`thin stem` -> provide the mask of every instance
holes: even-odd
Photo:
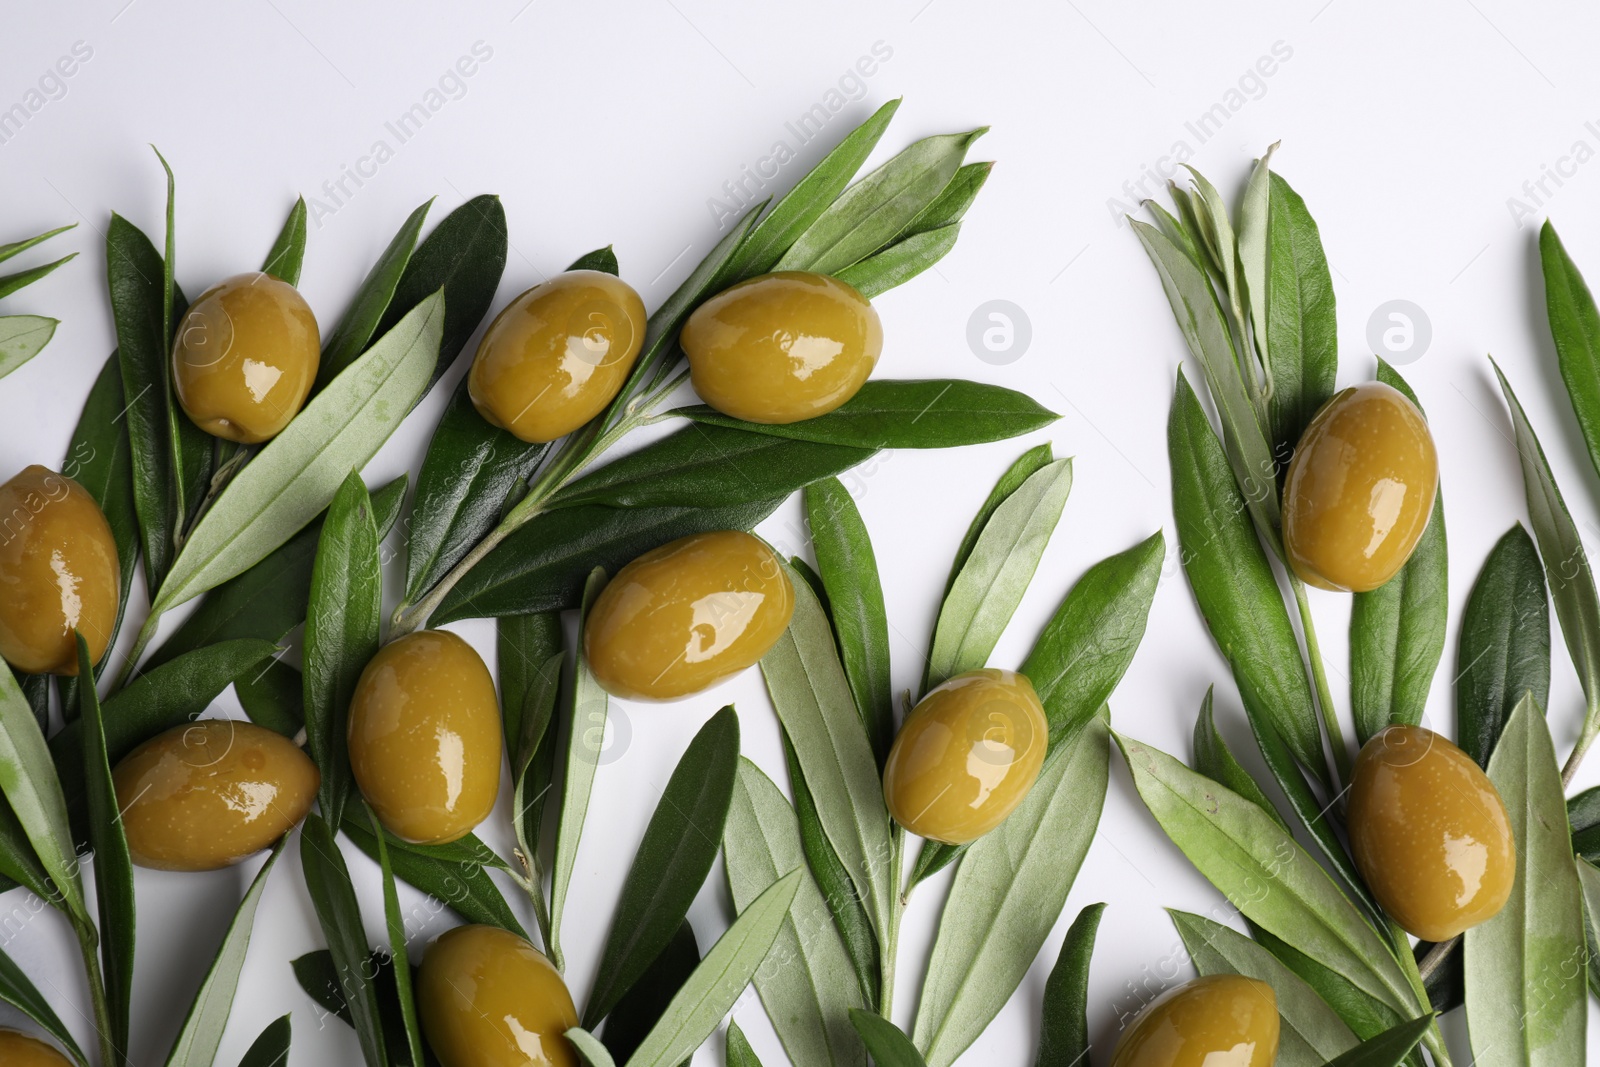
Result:
[[[1335,793],[1350,779],[1352,761],[1331,695],[1304,584],[1291,573],[1290,582],[1298,607],[1322,723],[1332,749],[1336,772]]]
[[[91,923],[74,921],[74,925],[87,974],[96,1031],[99,1042],[101,1062],[105,1067],[118,1067],[125,1062],[122,1052],[114,1044],[110,1008],[98,953],[99,937]]]
[[[117,676],[112,692],[120,691],[128,684],[139,661],[159,626],[161,612],[152,609],[146,618]]]
[[[1564,766],[1562,772],[1562,782],[1564,787],[1570,785],[1578,770],[1600,731],[1593,729],[1585,729]],[[1593,718],[1596,713],[1592,708],[1589,717]]]
[[[1424,983],[1437,971],[1460,940],[1459,935],[1444,942],[1436,943],[1418,964],[1418,972]]]
[[[879,1013],[884,1019],[892,1021],[892,1012],[896,970],[896,960],[900,924],[905,910],[905,904],[900,891],[900,884],[903,877],[905,838],[905,831],[897,825],[893,828],[891,854],[892,872],[889,928],[880,945],[881,994],[879,1000]]]

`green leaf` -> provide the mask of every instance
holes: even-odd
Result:
[[[168,610],[245,571],[292,537],[324,509],[351,470],[360,470],[390,436],[425,388],[437,353],[443,312],[442,297],[437,294],[421,304],[323,391],[231,481],[194,529],[155,601],[160,610]]]
[[[431,198],[412,212],[363,281],[341,319],[324,342],[314,393],[319,393],[356,362],[374,337],[382,336],[378,326],[394,298],[401,278],[412,256],[420,230],[433,202]],[[431,364],[428,368],[430,382],[433,368]],[[437,341],[433,355],[437,358]],[[426,388],[418,390],[419,397]]]
[[[957,872],[940,920],[917,1013],[914,1037],[930,1067],[949,1067],[987,1027],[1021,983],[1059,917],[1076,874],[1095,836],[1107,786],[1110,743],[1107,724],[1097,715],[1062,745],[1053,748],[1027,798],[1000,826],[972,844]]]
[[[726,1036],[725,1067],[762,1067],[761,1063],[736,1021],[730,1020]]]
[[[864,1004],[860,983],[831,916],[828,902],[816,881],[803,875],[806,859],[799,821],[780,790],[753,762],[741,759],[723,843],[729,888],[736,911],[742,911],[788,871],[802,871],[794,903],[773,947],[783,965],[757,971],[754,984],[791,1062],[816,1067],[866,1067],[865,1055],[851,1028],[850,1013]]]
[[[875,1013],[857,1008],[850,1011],[849,1017],[871,1057],[876,1067],[927,1067],[921,1055],[908,1037],[892,1022]]]
[[[301,196],[295,202],[262,267],[262,271],[293,286],[299,285],[306,247],[307,233],[307,208],[304,200]]]
[[[1265,339],[1264,349],[1274,388],[1266,403],[1275,457],[1284,465],[1313,415],[1334,393],[1337,368],[1337,330],[1335,294],[1319,231],[1303,200],[1282,177],[1271,174],[1268,237],[1269,270],[1265,288],[1265,316],[1255,318],[1257,340]]]
[[[564,1035],[588,1067],[615,1067],[615,1062],[605,1045],[590,1032],[580,1027],[573,1027],[565,1031]]]
[[[1409,1016],[1358,988],[1347,978],[1299,951],[1256,924],[1247,920],[1254,939],[1316,991],[1319,996],[1340,1016],[1358,1038],[1365,1039],[1375,1036],[1405,1021]],[[1419,1057],[1413,1067],[1423,1067]]]
[[[1364,742],[1391,724],[1420,724],[1432,681],[1444,648],[1448,615],[1448,571],[1446,533],[1442,492],[1436,495],[1430,520],[1412,554],[1400,572],[1382,586],[1353,596],[1350,627],[1351,700],[1358,741]],[[1415,394],[1386,361],[1378,360],[1378,378],[1417,403]]]
[[[552,498],[551,507],[592,504],[620,507],[690,506],[703,508],[736,506],[770,498],[782,498],[807,484],[849,468],[874,455],[874,449],[803,441],[712,425],[690,424],[670,435],[610,463],[568,485]]]
[[[875,449],[892,448],[944,448],[1002,440],[1039,430],[1059,417],[1024,394],[1000,387],[961,380],[869,380],[855,396],[830,413],[788,424],[756,424],[729,417],[703,404],[671,411],[699,423],[801,441]]]
[[[1200,915],[1172,910],[1170,915],[1194,964],[1202,975],[1239,974],[1268,983],[1274,990],[1281,1020],[1277,1067],[1321,1067],[1327,1060],[1355,1047],[1358,1038],[1312,987],[1260,945],[1240,933]]]
[[[553,783],[557,751],[553,726],[564,660],[563,629],[559,612],[538,615],[510,616],[498,620],[497,634],[498,666],[506,745],[512,772],[512,825],[524,868],[534,888],[530,894],[544,941],[548,944],[549,916],[539,861],[544,809]]]
[[[375,992],[386,1047],[394,1049],[392,1067],[412,1067],[405,1036],[398,990],[397,961],[385,952],[370,952],[360,964],[367,981]],[[353,1018],[340,987],[339,970],[328,950],[317,950],[293,960],[291,964],[298,984],[324,1010],[318,1024],[330,1014],[353,1027]],[[439,1060],[424,1048],[425,1067],[439,1067]]]
[[[283,1067],[287,1064],[292,1034],[292,1016],[286,1013],[271,1023],[264,1029],[239,1063],[239,1067]]]
[[[59,320],[42,316],[26,315],[0,316],[0,379],[5,377],[29,361],[47,346],[59,324]]]
[[[749,530],[773,512],[782,501],[776,498],[721,508],[665,507],[628,509],[594,506],[565,508],[536,517],[508,537],[473,568],[443,600],[429,621],[434,627],[467,618],[494,617],[570,609],[578,605],[585,577],[595,566],[614,571],[651,548],[692,533],[724,529]]]
[[[375,813],[367,809],[376,848],[376,859],[380,867],[386,932],[389,942],[391,956],[397,961],[394,971],[407,1051],[412,1064],[423,1063],[423,1048],[408,958],[406,928],[401,912],[385,833]]]
[[[1237,761],[1215,725],[1213,706],[1214,685],[1206,690],[1194,730],[1194,767],[1197,772],[1227,787],[1258,806],[1288,831],[1288,824],[1251,774]]]
[[[23,971],[4,951],[0,948],[0,1000],[8,1003],[34,1021],[67,1050],[81,1067],[88,1067],[88,1059],[46,999]]]
[[[1083,908],[1069,929],[1044,989],[1039,1048],[1034,1067],[1081,1067],[1088,1063],[1088,1054],[1091,1043],[1087,1014],[1088,977],[1097,931],[1106,904],[1096,903]]]
[[[1267,325],[1268,321],[1267,302],[1271,233],[1271,159],[1280,144],[1274,142],[1255,162],[1238,209],[1239,225],[1236,245],[1238,266],[1248,320],[1255,328],[1253,335],[1255,348],[1263,364],[1268,363]],[[1242,317],[1240,323],[1241,331],[1245,322]]]
[[[804,496],[807,521],[846,675],[881,768],[893,742],[895,726],[890,666],[888,622],[876,560],[868,531],[851,495],[836,478],[826,478],[807,487]]]
[[[7,664],[0,660],[0,793],[7,801],[47,875],[58,891],[76,925],[91,926],[85,904],[73,836],[69,825],[62,784],[53,765],[49,748],[29,705]],[[83,765],[81,753],[76,762],[80,769]],[[50,893],[45,899],[57,899],[57,893]]]
[[[108,1038],[121,1063],[128,1060],[135,948],[135,903],[133,870],[108,756],[102,711],[94,684],[78,686],[84,737],[84,767],[89,816],[89,840],[93,853],[104,988],[111,1031]],[[79,675],[87,680],[93,678],[93,665],[85,638],[74,630],[78,654]]]
[[[0,262],[5,261],[54,237],[76,228],[77,224],[73,223],[66,226],[59,227],[29,238],[5,244],[0,245]]]
[[[1487,772],[1505,805],[1516,847],[1516,876],[1511,898],[1498,914],[1465,933],[1464,955],[1467,1016],[1472,1047],[1478,1065],[1575,1064],[1585,1056],[1586,990],[1584,967],[1572,965],[1574,954],[1586,951],[1582,890],[1572,853],[1559,768],[1544,715],[1531,696],[1520,699],[1490,760]]]
[[[1181,560],[1211,634],[1230,665],[1245,705],[1264,714],[1304,766],[1320,776],[1325,774],[1321,735],[1295,633],[1269,560],[1245,514],[1246,501],[1235,483],[1222,447],[1181,371],[1168,424],[1168,448],[1172,471],[1172,489]]]
[[[645,972],[624,995],[607,1018],[602,1039],[606,1048],[616,1062],[626,1062],[655,1025],[702,959],[692,928],[686,919],[681,923],[670,941]]]
[[[929,656],[927,680],[930,687],[960,673],[983,667],[1026,591],[1063,510],[1072,482],[1072,463],[1069,458],[1050,463],[1030,477],[994,510],[946,597],[940,611]]]
[[[269,876],[289,840],[287,834],[275,846],[254,879],[239,906],[213,962],[189,1009],[167,1061],[167,1067],[208,1067],[214,1062],[228,1023],[252,936],[254,919]],[[289,1023],[287,1015],[263,1033],[241,1063],[241,1067],[258,1063],[281,1066],[284,1061],[267,1058],[267,1048],[278,1048],[285,1057],[289,1039]]]
[[[902,230],[940,196],[956,173],[972,143],[986,131],[986,127],[963,133],[941,135],[918,140],[849,188],[818,215],[776,264],[779,270],[805,270],[834,274],[870,255],[892,241]]]
[[[293,739],[305,725],[303,683],[301,671],[278,660],[270,660],[258,671],[235,681],[235,691],[245,713],[253,723]]]
[[[47,276],[63,265],[76,257],[77,253],[72,253],[53,262],[0,277],[0,298],[6,297]]]
[[[962,165],[940,195],[903,230],[900,236],[902,242],[911,237],[944,228],[961,221],[986,183],[994,165],[991,160]]]
[[[359,815],[353,816],[347,809],[341,830],[367,856],[381,863],[380,852],[387,852],[389,866],[395,876],[448,907],[468,922],[499,927],[527,940],[527,935],[485,866],[504,867],[504,863],[474,836],[441,846],[410,845],[386,833],[381,841]]]
[[[1548,702],[1551,664],[1549,602],[1540,558],[1526,530],[1518,523],[1502,536],[1491,551],[1470,592],[1462,615],[1456,665],[1457,734],[1461,747],[1484,768],[1515,705],[1524,693],[1531,693],[1542,707]]]
[[[689,1057],[715,1030],[759,968],[780,933],[804,872],[796,869],[771,886],[746,908],[707,954],[625,1067],[675,1067]]]
[[[1012,464],[997,482],[969,525],[954,557],[942,599],[947,597],[957,577],[967,561],[979,537],[999,506],[1014,493],[1033,475],[1053,461],[1052,446],[1047,442],[1027,451]],[[922,683],[924,692],[929,687],[926,675]]]
[[[869,300],[907,282],[935,265],[954,248],[960,233],[960,224],[951,225],[906,237],[882,251],[838,272],[836,277],[850,285]]]
[[[871,745],[854,704],[827,619],[810,587],[802,580],[794,583],[795,607],[790,626],[761,661],[761,669],[780,723],[787,734],[817,807],[818,820],[872,918],[873,927],[882,939],[888,929],[893,905],[890,822]]]
[[[617,257],[612,246],[608,245],[590,252],[576,259],[566,270],[570,271],[589,270],[598,271],[616,276],[620,276],[620,269]]]
[[[605,1018],[673,938],[710,871],[723,837],[739,761],[739,721],[731,704],[709,719],[688,746],[669,780],[638,847],[621,892],[583,1017],[591,1028]]]
[[[1587,970],[1589,989],[1600,994],[1600,961],[1596,958],[1597,925],[1600,921],[1600,870],[1588,859],[1579,855],[1577,865],[1584,903],[1586,923],[1586,947],[1588,954]]]
[[[1541,228],[1539,245],[1549,324],[1557,353],[1560,370],[1591,460],[1600,473],[1600,313],[1580,271],[1567,253],[1552,224],[1547,220]]]
[[[1403,1062],[1424,1038],[1433,1022],[1435,1014],[1431,1013],[1402,1024],[1372,1038],[1327,1063],[1325,1067],[1394,1067]]]
[[[1583,791],[1568,801],[1568,816],[1572,831],[1573,848],[1576,853],[1592,863],[1600,861],[1600,785]]]
[[[303,823],[300,850],[306,886],[327,942],[339,993],[350,1014],[367,1067],[389,1067],[377,993],[367,964],[368,949],[358,903],[343,856],[328,825],[318,813],[312,812]]]

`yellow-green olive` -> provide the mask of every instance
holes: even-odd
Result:
[[[147,868],[186,871],[214,870],[226,867],[268,847],[307,815],[320,783],[318,771],[307,755],[284,736],[245,721],[203,720],[168,730],[136,748],[114,768],[113,779],[132,862]]]
[[[320,362],[320,334],[313,311],[294,287],[268,274],[257,272],[236,275],[208,289],[191,305],[178,326],[172,353],[173,384],[180,404],[193,422],[213,436],[252,445],[271,439],[287,426],[304,404],[316,378]]]
[[[584,634],[586,661],[600,685],[615,697],[666,701],[696,693],[758,662],[786,630],[794,608],[794,591],[782,560],[759,538],[741,531],[717,531],[690,535],[647,552],[623,567],[606,585],[588,613]]]
[[[1353,859],[1376,899],[1401,927],[1425,941],[1445,941],[1496,915],[1508,901],[1516,875],[1516,843],[1499,791],[1474,761],[1452,742],[1420,726],[1391,726],[1365,743],[1352,772],[1347,822]]]
[[[37,465],[28,467],[0,487],[0,656],[21,672],[77,675],[78,661],[74,628],[83,634],[92,660],[98,662],[104,653],[118,618],[120,577],[117,545],[103,512],[90,494],[72,479]]]
[[[854,396],[869,377],[882,351],[882,326],[873,305],[850,285],[824,274],[789,271],[760,276],[740,283],[706,301],[689,317],[680,338],[690,365],[692,383],[703,401],[726,415],[763,424],[788,424],[830,412]]]
[[[51,1046],[28,1035],[12,1030],[0,1030],[0,1063],[8,1067],[71,1067],[71,1063],[66,1057]]]
[[[1283,537],[1291,566],[1300,579],[1319,588],[1367,592],[1385,583],[1406,564],[1422,535],[1433,510],[1438,481],[1438,466],[1434,443],[1424,418],[1413,403],[1397,390],[1381,382],[1370,382],[1341,391],[1320,409],[1302,435],[1291,462],[1284,489],[1282,515]]]
[[[579,1024],[574,1003],[562,977],[548,959],[525,940],[497,927],[473,925],[448,930],[429,946],[417,976],[417,998],[424,1037],[444,1067],[578,1067],[579,1061],[564,1032]]]
[[[1144,1008],[1120,1038],[1111,1063],[1113,1067],[1273,1067],[1279,1040],[1280,1019],[1274,990],[1267,983],[1240,975],[1220,974],[1197,978],[1162,994]]]
[[[928,692],[907,717],[894,742],[884,769],[883,788],[890,813],[900,825],[921,837],[950,844],[967,844],[994,829],[1023,801],[1039,775],[1048,745],[1048,724],[1042,705],[1029,679],[1019,673],[997,669],[980,669],[953,677]]]
[[[382,648],[363,670],[352,699],[349,717],[349,754],[356,783],[384,826],[399,838],[410,843],[441,844],[462,838],[490,814],[498,792],[502,755],[502,729],[494,682],[478,653],[461,638],[447,631],[429,630],[407,635]]]
[[[469,375],[468,391],[479,413],[490,423],[529,443],[552,441],[579,428],[600,413],[620,391],[642,347],[646,325],[645,306],[635,290],[615,276],[598,270],[568,271],[521,294],[494,318],[479,347]]]

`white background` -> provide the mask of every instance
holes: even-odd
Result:
[[[1171,526],[1163,427],[1182,344],[1145,255],[1107,203],[1181,141],[1231,199],[1264,146],[1283,139],[1276,166],[1308,200],[1335,270],[1344,383],[1372,376],[1367,318],[1389,299],[1414,300],[1432,321],[1432,345],[1406,372],[1428,410],[1439,445],[1451,550],[1451,636],[1429,708],[1432,726],[1452,730],[1455,618],[1491,543],[1526,512],[1507,420],[1484,354],[1494,352],[1521,393],[1587,541],[1600,542],[1599,493],[1555,369],[1538,276],[1536,220],[1549,210],[1579,264],[1600,279],[1600,162],[1579,166],[1538,205],[1522,189],[1583,143],[1600,150],[1596,24],[1563,5],[1474,0],[1398,5],[1362,0],[1238,4],[962,3],[952,0],[787,5],[668,0],[581,4],[518,0],[471,5],[100,0],[10,6],[0,44],[0,110],[20,100],[80,40],[94,54],[0,151],[0,241],[73,220],[80,228],[46,248],[82,256],[2,309],[56,315],[64,324],[44,355],[0,384],[0,478],[29,463],[58,463],[92,377],[113,346],[101,236],[112,209],[159,234],[164,180],[147,144],[158,144],[178,173],[177,276],[190,293],[260,262],[296,194],[322,198],[301,286],[326,330],[410,208],[437,194],[434,218],[479,191],[502,195],[513,240],[499,304],[594,247],[614,241],[625,276],[654,308],[720,235],[707,201],[760,157],[875,44],[893,54],[774,184],[783,188],[883,100],[907,98],[878,155],[928,134],[992,124],[970,158],[1000,161],[950,258],[879,302],[887,339],[880,377],[969,376],[1029,392],[1064,417],[1035,438],[953,451],[892,454],[851,483],[875,539],[892,622],[895,683],[914,686],[949,558],[972,512],[1006,464],[1039,439],[1076,458],[1076,487],[1034,585],[992,662],[1014,667],[1073,580],[1093,561]],[[1156,829],[1115,761],[1105,818],[1057,931],[1015,998],[968,1056],[968,1062],[1031,1063],[1042,985],[1067,924],[1083,904],[1110,900],[1093,966],[1090,1015],[1102,1064],[1124,1014],[1171,974],[1177,939],[1161,909],[1209,910],[1222,902]],[[680,706],[621,706],[632,740],[600,773],[567,921],[570,981],[582,1001],[628,860],[676,757],[700,723],[726,701],[740,706],[746,754],[781,776],[774,719],[753,671]],[[204,876],[142,872],[133,1061],[159,1064],[257,861]],[[1218,683],[1218,718],[1240,752],[1248,749],[1234,687],[1170,558],[1143,648],[1112,703],[1116,728],[1186,757],[1195,710],[1207,684]],[[322,943],[291,848],[270,881],[220,1063],[233,1064],[270,1019],[292,1010],[296,1067],[358,1062],[352,1031],[318,1013],[292,980],[287,961]],[[354,195],[335,205],[321,187],[360,157],[478,41],[493,57]],[[30,921],[6,946],[89,1044],[80,966],[54,913]],[[1016,302],[1031,320],[1032,346],[1008,366],[979,361],[965,341],[969,315],[994,298]],[[909,1028],[945,880],[916,894],[903,938],[897,1020]],[[463,361],[366,470],[374,487],[415,466]],[[1312,593],[1335,692],[1344,703],[1346,597]],[[1550,718],[1563,751],[1576,735],[1582,699],[1558,636]],[[719,870],[691,912],[703,948],[731,918]],[[735,1013],[768,1064],[784,1062],[758,1001],[747,996]],[[793,502],[761,529],[782,548],[804,550]],[[374,944],[381,915],[373,866],[352,854]],[[1230,99],[1239,106],[1204,144],[1184,124]],[[1273,49],[1285,54],[1270,78],[1240,81]],[[481,622],[458,628],[490,655],[493,629]],[[453,920],[442,914],[418,929],[412,954]],[[509,844],[503,811],[481,830],[491,844]],[[1507,198],[1524,198],[1535,218],[1520,227]],[[695,1060],[721,1063],[718,1037]],[[230,692],[215,710],[238,713]]]

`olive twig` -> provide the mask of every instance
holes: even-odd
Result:
[[[1561,774],[1563,787],[1569,786],[1600,731],[1600,729],[1586,728],[1581,735],[1571,754],[1564,765]],[[1591,718],[1594,713],[1591,709]]]
[[[881,988],[878,1008],[882,1018],[891,1020],[895,982],[899,929],[907,905],[899,886],[904,876],[904,863],[905,829],[896,823],[892,833],[891,858],[890,912],[887,930],[881,940],[880,948]]]
[[[112,692],[119,691],[128,684],[139,661],[159,626],[161,612],[152,608],[141,627],[116,677]]]
[[[1334,793],[1350,780],[1352,763],[1328,684],[1325,670],[1304,584],[1291,572],[1289,579],[1300,615],[1308,659],[1314,683],[1321,720],[1333,753],[1336,774]]]
[[[1460,934],[1449,940],[1435,944],[1418,964],[1418,971],[1422,979],[1426,982],[1443,964],[1460,940]]]
[[[105,1067],[113,1067],[125,1063],[123,1053],[115,1047],[108,999],[98,953],[99,945],[99,936],[92,923],[74,921],[74,926],[86,970],[94,1017],[94,1024],[100,1047],[100,1058]]]

